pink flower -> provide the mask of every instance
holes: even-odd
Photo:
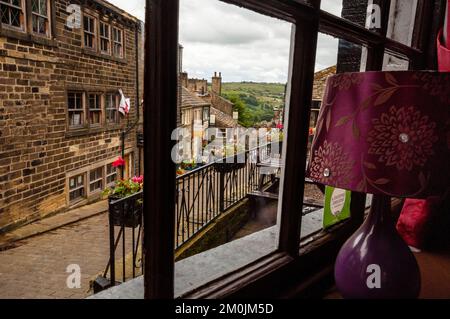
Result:
[[[121,167],[125,165],[125,160],[121,157],[120,156],[117,160],[112,163],[112,166],[115,167]]]
[[[141,184],[142,182],[143,184],[143,178],[144,178],[142,175],[138,177],[136,176],[135,175],[132,179],[132,182]]]

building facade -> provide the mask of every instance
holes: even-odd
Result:
[[[142,22],[105,1],[29,0],[0,1],[1,13],[0,38],[0,233],[31,221],[97,200],[103,189],[112,184],[121,174],[111,165],[122,153],[121,132],[130,128],[124,143],[125,166],[123,171],[125,178],[134,175],[138,154],[136,143],[136,123],[140,117],[136,107],[141,99],[142,55],[139,50],[142,46]],[[130,114],[122,115],[119,111],[119,88],[131,101]]]

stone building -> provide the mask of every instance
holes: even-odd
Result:
[[[1,11],[0,38],[0,232],[98,199],[103,189],[115,181],[119,174],[111,165],[122,153],[121,132],[138,120],[137,105],[141,99],[142,55],[138,48],[142,48],[142,22],[104,0],[87,1],[63,0],[30,0],[26,1],[0,1]],[[125,177],[134,175],[137,159],[136,128],[132,128],[125,138]],[[130,113],[126,116],[118,112],[119,88],[131,101]]]

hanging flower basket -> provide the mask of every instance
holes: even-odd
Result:
[[[104,195],[107,195],[108,199],[110,220],[113,225],[118,226],[132,227],[133,228],[141,224],[142,218],[142,204],[143,176],[135,177],[129,180],[118,180],[114,187],[104,190]]]
[[[111,223],[115,226],[122,226],[126,227],[135,228],[141,224],[142,220],[142,210],[143,206],[142,197],[142,190],[141,192],[134,194],[124,198],[112,195],[108,197],[110,219]]]

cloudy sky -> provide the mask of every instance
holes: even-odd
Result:
[[[289,23],[268,17],[215,0],[180,0],[180,43],[184,46],[183,68],[191,77],[210,78],[215,71],[222,72],[223,80],[227,82],[236,81],[274,82],[285,83],[287,79],[288,61],[290,42],[291,27]],[[323,69],[336,63],[338,41],[328,36],[320,35],[319,39],[316,66],[316,70]],[[144,21],[144,6],[145,0],[109,0],[109,1]],[[322,9],[336,14],[340,13],[342,0],[323,0]]]

